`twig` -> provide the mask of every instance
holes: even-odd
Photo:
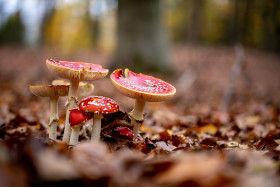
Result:
[[[235,47],[236,59],[233,66],[232,67],[229,81],[228,86],[225,91],[224,93],[222,102],[220,108],[223,110],[227,110],[231,100],[234,93],[234,88],[237,80],[240,75],[241,72],[244,67],[245,63],[244,56],[244,49],[242,45],[241,44],[237,44]]]

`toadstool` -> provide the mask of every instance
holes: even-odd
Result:
[[[80,110],[86,113],[91,113],[93,116],[93,124],[91,137],[91,141],[98,142],[100,141],[101,125],[101,119],[103,119],[103,114],[108,114],[116,112],[119,110],[119,107],[117,103],[113,100],[109,98],[101,96],[91,96],[93,97],[88,97],[82,100],[79,105]]]
[[[79,132],[81,127],[84,123],[86,120],[90,119],[90,117],[86,115],[78,109],[71,109],[69,115],[69,123],[72,129],[71,136],[70,135],[70,140],[69,144],[72,145],[76,145],[78,142],[79,136]]]
[[[64,142],[69,143],[70,138],[71,130],[69,123],[69,113],[70,109],[73,109],[76,105],[77,107],[77,94],[79,83],[79,81],[92,81],[104,78],[108,73],[108,69],[103,69],[102,66],[94,64],[82,62],[55,61],[51,59],[47,59],[46,64],[49,70],[56,75],[62,78],[64,78],[70,80],[70,85],[67,103],[66,104],[67,107],[66,114],[65,126],[63,140]]]
[[[68,96],[69,86],[65,85],[37,85],[35,86],[29,86],[30,91],[35,95],[41,97],[49,97],[50,99],[50,113],[49,132],[49,138],[55,140],[56,140],[57,129],[58,119],[59,121],[58,112],[58,97],[61,96]]]
[[[133,72],[126,68],[123,75],[123,70],[119,69],[113,72],[110,77],[112,83],[117,90],[122,94],[132,98],[136,99],[134,108],[129,114],[133,127],[133,131],[134,139],[137,138],[139,129],[144,119],[144,108],[146,101],[151,102],[157,102],[166,100],[172,97],[176,93],[176,89],[170,84],[154,77],[142,74],[137,74]]]

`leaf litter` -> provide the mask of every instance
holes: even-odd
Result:
[[[37,98],[26,92],[29,82],[41,84],[41,81],[51,82],[52,78],[42,65],[32,61],[30,56],[28,61],[22,66],[35,65],[34,69],[40,70],[41,74],[31,71],[27,74],[16,68],[18,75],[10,80],[6,78],[7,73],[1,74],[0,113],[0,186],[62,186],[70,184],[88,186],[231,186],[265,186],[272,187],[280,185],[280,109],[275,101],[271,102],[254,95],[249,95],[255,99],[241,100],[252,93],[238,91],[239,97],[234,98],[232,106],[227,111],[218,109],[213,101],[218,100],[220,94],[213,94],[217,92],[209,86],[206,92],[199,82],[200,80],[195,80],[190,87],[193,91],[183,91],[184,84],[180,83],[177,88],[184,97],[178,98],[166,103],[151,103],[145,108],[146,118],[140,129],[141,138],[136,142],[132,142],[130,121],[126,113],[132,109],[133,101],[118,94],[112,87],[108,79],[101,81],[104,86],[97,86],[102,83],[96,82],[96,88],[101,87],[94,94],[107,96],[117,100],[122,107],[121,111],[114,114],[104,115],[102,122],[102,143],[90,143],[91,120],[80,131],[80,143],[72,148],[61,142],[65,114],[64,107],[65,98],[59,101],[59,116],[58,141],[50,140],[47,135],[49,109],[48,100],[44,98]],[[200,88],[205,101],[196,95],[196,90]],[[204,74],[212,79],[216,79],[211,75]],[[1,72],[5,71],[5,67],[1,66]],[[44,56],[48,56],[47,52],[43,52]],[[12,61],[11,66],[17,64]],[[181,60],[175,58],[175,62]],[[22,92],[17,90],[22,88]]]

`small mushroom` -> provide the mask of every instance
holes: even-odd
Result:
[[[29,86],[30,91],[35,95],[41,97],[49,97],[50,99],[50,113],[49,132],[49,138],[55,140],[56,140],[57,129],[58,119],[59,121],[58,110],[58,97],[61,96],[68,96],[69,86],[65,85],[37,85],[35,86]]]
[[[89,83],[83,82],[79,82],[78,92],[78,96],[79,98],[83,98],[88,96],[91,95],[94,90],[94,85]],[[59,79],[52,81],[52,85],[69,85],[71,84],[67,81]]]
[[[154,77],[142,74],[137,74],[127,69],[126,68],[123,76],[123,70],[119,69],[113,72],[110,77],[112,83],[117,90],[122,94],[132,98],[136,99],[134,108],[129,114],[132,122],[134,139],[137,139],[139,129],[144,119],[144,108],[146,101],[151,102],[157,102],[166,100],[172,97],[176,93],[176,89],[170,84]]]
[[[82,100],[79,105],[80,110],[86,113],[91,113],[93,116],[93,124],[91,137],[91,141],[95,142],[99,142],[100,141],[101,127],[101,119],[103,119],[103,114],[108,114],[116,112],[119,110],[119,107],[115,101],[109,98],[101,96],[91,96],[93,97],[88,97]]]
[[[78,109],[71,109],[69,115],[69,122],[72,129],[71,135],[70,138],[70,145],[76,145],[78,143],[79,137],[79,133],[80,129],[86,120],[90,119],[90,117],[85,114]]]
[[[68,99],[66,105],[67,106],[66,115],[65,126],[63,140],[64,142],[69,143],[71,132],[71,130],[69,122],[69,111],[74,108],[78,105],[77,96],[78,89],[79,85],[79,81],[92,81],[104,78],[108,73],[108,69],[103,69],[102,66],[94,64],[82,62],[55,61],[51,59],[47,59],[46,64],[49,70],[54,74],[62,78],[64,78],[70,80],[70,86],[68,95]]]

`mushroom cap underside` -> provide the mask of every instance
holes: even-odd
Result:
[[[107,69],[102,68],[102,66],[95,64],[83,62],[75,62],[61,61],[57,61],[50,59],[46,59],[46,64],[48,68],[51,72],[59,77],[64,78],[69,80],[86,81],[92,81],[104,78],[108,73],[110,71]]]
[[[176,89],[170,84],[160,79],[154,78],[154,77],[142,74],[137,74],[127,69],[125,71],[125,77],[123,71],[120,69],[116,69],[110,76],[112,83],[118,91],[120,91],[122,94],[135,99],[143,100],[151,102],[163,101],[168,99],[172,97],[176,92]]]
[[[30,84],[29,88],[32,93],[37,96],[42,97],[52,97],[67,96],[68,94],[69,89],[69,85],[33,85],[35,86],[31,85]]]

